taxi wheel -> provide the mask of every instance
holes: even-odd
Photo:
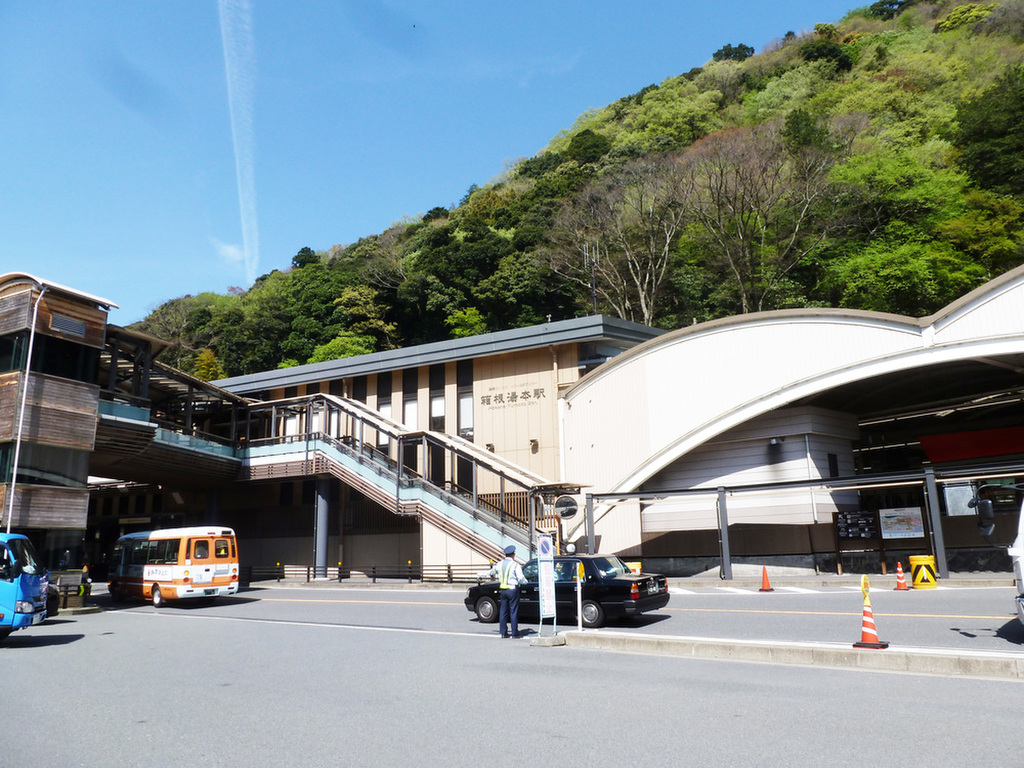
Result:
[[[480,598],[476,603],[475,610],[478,621],[482,623],[494,623],[498,617],[497,603],[493,598],[484,596]]]
[[[582,625],[589,628],[594,628],[602,626],[604,622],[604,611],[598,602],[587,600],[582,603]]]
[[[152,603],[155,608],[159,608],[163,606],[166,602],[163,597],[159,586],[154,585],[152,589]]]

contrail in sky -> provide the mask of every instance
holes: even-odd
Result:
[[[232,130],[243,241],[243,257],[247,282],[251,286],[257,275],[259,256],[259,238],[253,163],[254,150],[253,111],[253,84],[255,72],[255,52],[253,43],[251,6],[249,0],[218,0],[220,21]]]

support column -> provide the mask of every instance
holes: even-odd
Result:
[[[933,544],[933,549],[939,578],[948,579],[949,573],[942,526],[939,496],[933,468],[926,468],[925,473],[925,482],[929,519]]]
[[[330,479],[325,478],[315,478],[315,505],[314,538],[315,545],[314,556],[314,571],[315,577],[320,578],[326,577],[328,557],[328,536],[329,532],[328,523]]]
[[[729,544],[728,521],[726,498],[726,492],[724,487],[718,487],[718,515],[721,563],[720,578],[724,580],[732,580],[733,576],[732,571],[730,546]]]

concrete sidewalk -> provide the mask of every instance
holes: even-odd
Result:
[[[891,646],[885,649],[864,649],[842,644],[786,642],[676,636],[654,636],[602,630],[567,631],[554,636],[532,638],[531,646],[566,646],[635,654],[793,665],[946,676],[957,676],[1024,681],[1024,653],[1004,652],[975,652],[946,649]]]

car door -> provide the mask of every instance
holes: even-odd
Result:
[[[526,580],[524,584],[520,585],[520,614],[539,616],[539,568],[537,560],[530,560],[522,567]]]
[[[577,601],[576,588],[576,573],[580,561],[576,559],[560,559],[555,561],[555,579],[556,608],[558,620],[569,620],[575,618]]]

